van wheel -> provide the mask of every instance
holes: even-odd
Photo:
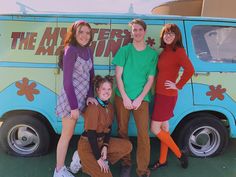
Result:
[[[190,155],[198,157],[210,157],[215,156],[224,151],[228,144],[229,138],[228,132],[226,128],[223,124],[216,116],[209,114],[199,114],[192,117],[193,119],[186,123],[182,128],[179,133],[178,139],[178,143],[182,149],[186,149],[189,151]]]
[[[47,153],[49,148],[50,142],[50,136],[47,128],[41,121],[34,117],[30,115],[17,115],[9,117],[3,122],[3,123],[0,129],[1,130],[0,135],[0,142],[3,149],[3,150],[12,155],[18,156],[22,156],[26,157],[35,156],[41,155]]]

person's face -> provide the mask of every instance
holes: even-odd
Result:
[[[132,30],[133,40],[136,42],[140,42],[144,41],[144,39],[146,32],[142,26],[138,24],[133,24],[132,26]]]
[[[99,88],[97,88],[97,94],[99,98],[103,101],[106,101],[111,97],[112,93],[112,88],[110,83],[108,82],[103,82],[105,83],[101,84]]]
[[[82,26],[82,27],[77,29],[76,34],[76,36],[75,36],[78,43],[82,46],[83,46],[87,45],[89,41],[91,36],[90,37],[90,33],[91,29],[87,26]]]
[[[166,32],[165,32],[163,36],[163,39],[164,43],[168,45],[172,44],[175,38],[175,33],[170,31]]]

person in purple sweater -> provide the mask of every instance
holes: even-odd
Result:
[[[94,88],[92,82],[94,76],[93,57],[92,51],[89,47],[90,43],[92,40],[92,31],[91,27],[87,22],[83,21],[75,21],[69,28],[66,35],[64,42],[64,50],[59,57],[63,62],[58,62],[62,64],[63,76],[63,86],[60,94],[58,98],[56,109],[56,113],[58,117],[62,117],[62,130],[60,138],[58,142],[57,148],[56,159],[57,157],[56,167],[54,173],[54,177],[74,177],[67,169],[64,164],[67,151],[70,140],[73,134],[76,123],[81,113],[84,109],[86,104],[91,103],[98,104],[94,96]]]

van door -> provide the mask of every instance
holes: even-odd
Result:
[[[219,106],[230,111],[234,115],[236,115],[236,91],[235,86],[233,83],[236,78],[236,52],[235,48],[236,44],[236,23],[210,22],[188,21],[186,23],[186,35],[191,37],[187,38],[188,48],[189,57],[191,58],[195,68],[195,74],[193,78],[194,104],[199,105]]]
[[[233,83],[236,76],[236,24],[231,22],[234,20],[227,20],[222,19],[218,21],[211,19],[201,18],[188,18],[184,23],[186,41],[188,54],[195,68],[195,74],[192,78],[193,102],[187,105],[193,104],[192,105],[189,110],[185,121],[178,126],[179,133],[177,138],[180,145],[187,148],[191,155],[202,157],[207,157],[214,156],[222,152],[227,146],[229,137],[228,130],[230,130],[230,135],[235,137],[236,135],[235,119],[236,111],[234,108],[236,107],[236,91]],[[185,103],[189,95],[183,95],[182,102]],[[181,108],[186,107],[181,105]]]

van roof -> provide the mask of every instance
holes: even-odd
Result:
[[[29,18],[37,18],[35,17],[42,18],[52,18],[56,17],[61,18],[78,18],[78,16],[81,18],[104,18],[121,19],[130,19],[137,18],[155,20],[153,19],[172,20],[184,20],[203,21],[213,21],[232,22],[236,22],[236,18],[229,18],[209,17],[191,16],[187,16],[167,15],[159,15],[153,14],[155,15],[146,14],[142,14],[118,13],[60,13],[56,14],[0,14],[0,20],[17,20],[16,18],[20,19],[21,20],[27,20]]]

